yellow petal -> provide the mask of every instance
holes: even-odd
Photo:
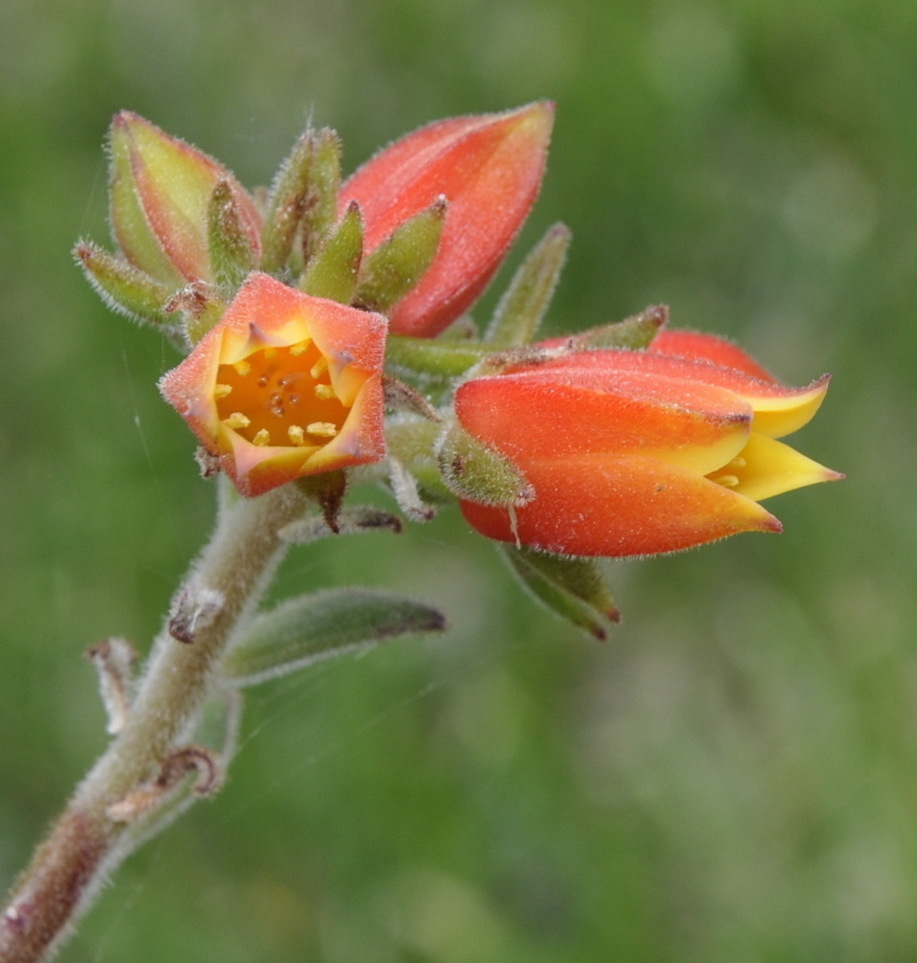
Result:
[[[744,396],[754,409],[753,431],[772,438],[783,437],[801,428],[811,420],[823,402],[829,383],[829,376],[825,376],[812,384],[809,388],[797,393],[782,395],[776,394],[756,397]]]
[[[756,501],[812,484],[840,479],[844,476],[827,468],[801,454],[789,446],[772,438],[753,432],[741,454],[745,465],[729,465],[728,472],[739,480],[732,488],[736,492]]]

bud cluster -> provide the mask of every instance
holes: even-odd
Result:
[[[382,150],[344,181],[339,138],[331,129],[305,130],[266,191],[248,192],[222,164],[129,111],[115,116],[110,133],[110,215],[116,254],[83,240],[75,252],[89,280],[115,310],[164,329],[188,356],[160,380],[161,392],[199,439],[206,472],[223,471],[243,496],[256,496],[296,480],[322,502],[326,522],[336,531],[348,469],[386,470],[392,491],[408,518],[423,519],[443,500],[454,499],[472,528],[505,546],[513,566],[538,597],[593,634],[617,611],[591,560],[596,556],[646,555],[682,549],[743,531],[778,531],[781,525],[759,500],[805,485],[841,477],[778,441],[813,418],[827,391],[827,377],[798,390],[783,385],[736,346],[715,337],[667,330],[667,309],[655,306],[625,321],[546,341],[535,341],[565,258],[570,236],[563,224],[552,227],[523,262],[482,332],[466,315],[501,264],[534,203],[543,179],[554,105],[541,101],[506,113],[450,118],[423,127]]]

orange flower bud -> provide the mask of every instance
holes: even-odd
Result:
[[[208,241],[208,222],[211,201],[218,184],[225,184],[236,210],[244,238],[253,252],[259,251],[260,217],[249,195],[227,169],[205,154],[181,140],[171,136],[140,116],[123,110],[113,118],[110,136],[110,217],[115,238],[126,260],[154,278],[176,288],[196,279],[214,281]]]
[[[250,275],[219,323],[204,336],[188,357],[160,380],[160,390],[168,402],[184,417],[207,451],[215,457],[243,495],[257,495],[301,477],[380,460],[385,456],[384,403],[381,379],[387,323],[385,317],[297,291],[261,272]]]
[[[365,251],[373,252],[400,226],[444,197],[448,204],[445,223],[434,260],[413,289],[390,310],[391,332],[432,338],[465,311],[481,293],[503,259],[536,198],[543,175],[554,110],[551,102],[537,102],[508,113],[452,118],[423,127],[386,148],[359,169],[341,188],[338,211],[342,214],[353,200],[359,204],[365,223]]]
[[[775,440],[800,428],[814,416],[827,391],[827,376],[800,390],[781,385],[740,350],[720,339],[674,332],[653,351],[601,350],[570,354],[539,364],[521,364],[500,375],[472,380],[458,388],[455,405],[460,424],[472,436],[505,457],[530,483],[535,496],[526,503],[507,506],[466,499],[460,503],[466,519],[484,535],[557,553],[590,556],[646,555],[679,550],[747,530],[780,531],[782,525],[757,501],[795,488],[842,477]],[[662,354],[667,347],[683,355]]]

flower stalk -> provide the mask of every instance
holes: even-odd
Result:
[[[76,790],[73,797],[13,889],[0,923],[0,959],[5,963],[33,963],[45,959],[67,927],[89,906],[104,880],[130,852],[136,822],[153,815],[148,809],[136,812],[136,820],[119,805],[156,780],[177,753],[184,751],[207,698],[213,693],[217,667],[236,631],[251,613],[288,544],[279,535],[280,529],[302,517],[308,503],[297,487],[288,485],[255,499],[232,499],[221,513],[212,539],[179,588],[172,610],[204,611],[203,623],[190,643],[176,640],[166,623],[158,637],[121,730]]]

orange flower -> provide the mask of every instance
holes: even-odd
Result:
[[[243,495],[257,495],[300,477],[376,461],[385,456],[381,377],[387,323],[385,317],[301,293],[260,272],[249,277],[219,323],[204,336],[189,356],[160,380],[160,388],[167,401],[183,416],[208,452],[215,457]]]
[[[226,184],[240,217],[242,230],[252,251],[258,252],[260,245],[260,218],[250,197],[229,171],[212,158],[181,140],[171,136],[137,114],[123,110],[113,118],[110,135],[110,214],[113,232],[121,251],[129,262],[159,281],[178,288],[191,280],[213,281],[207,233],[209,208],[215,187],[222,182]]]
[[[554,110],[550,102],[539,102],[505,113],[452,118],[431,124],[402,138],[372,158],[342,186],[338,209],[342,215],[352,201],[359,203],[365,226],[365,250],[370,254],[400,226],[444,196],[449,206],[436,257],[417,285],[390,310],[391,332],[432,338],[452,322],[479,296],[502,260],[534,202],[543,175]]]
[[[776,440],[807,424],[822,403],[828,384],[827,376],[800,390],[782,386],[742,351],[714,337],[673,332],[648,351],[606,350],[570,354],[539,364],[521,364],[497,376],[474,379],[459,387],[454,405],[460,424],[471,436],[505,457],[525,477],[535,495],[523,505],[494,505],[466,499],[460,503],[466,519],[484,535],[557,553],[590,556],[646,555],[682,549],[747,530],[781,531],[780,522],[757,502],[761,499],[810,484],[842,477]]]

